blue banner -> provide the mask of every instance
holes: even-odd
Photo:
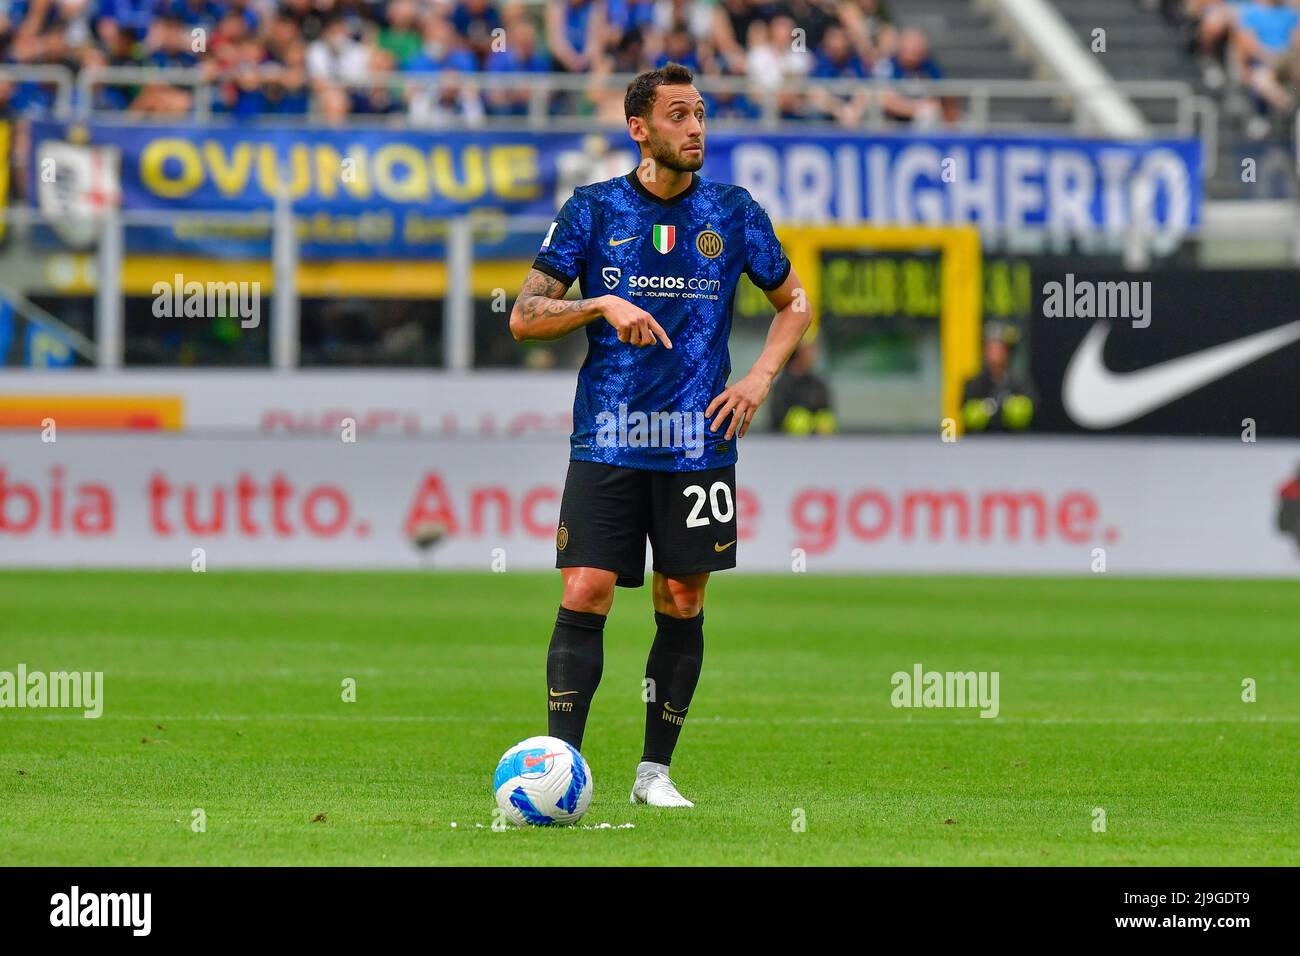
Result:
[[[531,256],[538,235],[502,233],[498,220],[507,215],[550,217],[574,187],[632,169],[638,157],[625,133],[446,132],[411,130],[95,125],[88,128],[86,145],[112,147],[120,152],[122,203],[127,210],[269,211],[278,191],[287,186],[299,219],[302,258],[441,258],[447,218],[472,212],[480,221],[479,256]],[[972,222],[993,230],[1044,229],[1068,234],[1125,232],[1135,219],[1155,234],[1178,238],[1199,223],[1202,197],[1200,142],[1193,140],[1126,142],[1085,139],[926,133],[907,135],[817,134],[711,131],[704,175],[748,187],[778,223],[885,224]],[[223,227],[192,222],[172,228],[131,228],[126,238],[131,251],[208,253],[229,257],[267,256],[271,245],[265,230],[238,221]],[[35,123],[31,141],[39,156],[43,141],[67,139],[61,124]],[[33,161],[31,195],[40,195]]]
[[[1086,232],[1121,234],[1136,220],[1157,233],[1185,233],[1199,222],[1203,192],[1200,141],[1192,139],[1125,142],[1089,139],[973,135],[859,136],[846,134],[811,137],[785,133],[766,136],[711,134],[707,174],[746,186],[778,222],[904,224],[974,223],[993,230],[1046,229],[1071,234]]]

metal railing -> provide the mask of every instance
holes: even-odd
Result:
[[[1181,136],[1196,136],[1199,117],[1214,117],[1216,106],[1182,81],[1128,81],[1085,89],[1059,80],[978,80],[790,79],[777,86],[759,85],[744,77],[698,76],[695,85],[708,96],[743,96],[758,108],[758,119],[713,119],[717,124],[754,123],[766,128],[819,122],[814,118],[788,119],[782,115],[782,100],[790,95],[805,97],[817,90],[836,98],[867,94],[861,129],[881,129],[889,126],[885,92],[909,98],[928,97],[952,100],[964,105],[956,127],[980,131],[993,128],[992,107],[999,102],[1049,101],[1070,117],[1067,123],[998,121],[997,129],[1064,128],[1077,132],[1095,128],[1090,119],[1096,105],[1120,91],[1133,99],[1172,103],[1175,120],[1168,124],[1152,124],[1154,131]],[[439,121],[448,128],[497,126],[581,130],[601,122],[588,111],[595,100],[606,98],[617,106],[607,126],[622,127],[622,95],[635,74],[489,73],[467,74],[443,72],[434,74],[378,73],[330,83],[351,90],[391,90],[407,97],[413,94],[435,95],[464,87],[480,93],[527,91],[527,106],[524,115],[451,116]],[[84,69],[76,78],[76,118],[83,120],[121,119],[124,111],[95,109],[96,88],[165,84],[193,89],[195,100],[188,119],[201,124],[214,120],[214,83],[223,82],[202,69],[165,69],[117,66]],[[309,84],[310,104],[307,114],[273,114],[257,118],[275,122],[320,121],[316,90]],[[349,123],[409,124],[409,116],[349,116]],[[127,111],[133,121],[150,115]]]
[[[810,130],[821,128],[876,130],[908,128],[888,117],[885,94],[946,99],[962,104],[959,119],[949,127],[975,133],[993,130],[1059,132],[1081,135],[1096,132],[1093,117],[1096,104],[1108,100],[1117,88],[1132,100],[1172,105],[1172,122],[1147,124],[1151,136],[1197,137],[1202,141],[1205,175],[1214,175],[1218,151],[1218,106],[1211,97],[1198,96],[1185,81],[1128,81],[1086,90],[1059,80],[789,80],[776,87],[757,86],[748,78],[699,76],[696,85],[709,96],[742,96],[759,109],[757,119],[714,117],[710,125]],[[163,68],[128,66],[91,67],[74,74],[65,66],[0,65],[0,81],[54,86],[55,94],[50,117],[61,120],[171,124],[182,122],[206,125],[218,120],[216,84],[226,81],[201,68]],[[524,115],[441,116],[435,121],[440,128],[543,129],[578,132],[598,128],[622,128],[621,100],[632,74],[581,75],[549,73],[483,74],[447,74],[383,73],[334,83],[350,91],[383,90],[400,93],[404,101],[415,96],[432,97],[452,88],[467,87],[479,93],[527,91],[528,97]],[[146,87],[157,84],[191,89],[194,97],[189,112],[181,115],[96,107],[96,90],[117,87]],[[853,128],[814,117],[791,119],[782,116],[782,100],[791,94],[805,98],[817,91],[839,99],[866,94],[862,122]],[[1063,123],[993,119],[994,105],[1045,101],[1069,118]],[[309,108],[305,114],[264,114],[240,121],[263,124],[320,123],[321,117],[316,90],[309,85]],[[348,116],[348,126],[429,126],[408,109],[396,114]],[[607,121],[586,112],[603,96],[618,100]]]
[[[61,119],[69,118],[72,112],[74,88],[74,76],[71,70],[62,65],[24,65],[0,64],[0,82],[7,82],[55,87],[55,100],[52,111],[54,118]]]

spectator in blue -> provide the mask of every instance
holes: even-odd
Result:
[[[156,19],[147,39],[152,49],[145,61],[147,65],[163,68],[190,68],[199,64],[198,58],[191,50],[190,35],[189,30],[179,18],[168,15]]]
[[[306,61],[306,45],[295,37],[293,43],[267,45],[263,40],[250,41],[246,39],[232,45],[231,54],[221,53],[222,69],[230,78],[221,84],[218,99],[213,105],[214,112],[224,112],[241,119],[270,114],[303,116],[308,113],[310,105]],[[227,26],[232,18],[228,15],[222,26]]]
[[[424,25],[425,42],[421,52],[407,62],[403,72],[430,75],[441,75],[441,80],[421,88],[408,89],[406,94],[413,123],[420,125],[438,125],[454,117],[469,120],[484,114],[482,98],[473,85],[462,82],[461,77],[479,73],[479,64],[473,53],[463,47],[453,25],[445,18],[437,15],[428,17]]]
[[[758,120],[761,116],[761,108],[743,92],[727,92],[723,93],[704,93],[707,119]],[[744,76],[740,72],[727,69],[724,74],[729,77]]]
[[[867,79],[867,69],[853,47],[853,40],[843,26],[831,25],[822,33],[822,41],[816,49],[812,76],[819,79]],[[834,120],[846,126],[858,125],[867,109],[868,98],[866,89],[859,87],[850,94],[835,94],[819,88],[809,94],[809,116],[818,120]]]
[[[54,104],[55,96],[53,88],[32,82],[6,83],[7,98],[3,115],[36,117],[49,114]],[[47,48],[45,37],[35,34],[20,34],[14,40],[10,53],[10,59],[17,64],[38,64],[44,61]]]
[[[942,79],[942,71],[931,56],[928,40],[923,32],[913,27],[900,32],[897,49],[893,55],[877,63],[874,73],[878,77],[897,80],[908,79]]]
[[[545,16],[546,40],[557,69],[565,72],[580,73],[589,71],[603,52],[606,22],[605,4],[599,0],[553,0],[546,5]]]
[[[1292,33],[1300,23],[1300,16],[1294,8],[1280,0],[1260,0],[1241,4],[1238,9],[1238,28],[1235,40],[1241,65],[1245,67],[1270,64],[1275,57],[1287,51]]]
[[[522,17],[518,22],[510,27],[510,41],[506,48],[492,53],[488,56],[485,69],[486,73],[497,75],[520,73],[549,72],[551,65],[550,59],[539,46],[537,32],[530,21]],[[486,95],[487,113],[494,115],[510,115],[519,116],[527,114],[531,91],[530,85],[524,84],[518,87],[506,88],[488,88]]]
[[[920,29],[910,28],[900,32],[895,54],[877,63],[875,73],[877,77],[897,81],[922,80],[940,80],[943,74],[938,65],[931,56],[927,37]],[[901,122],[930,125],[944,118],[950,122],[956,118],[956,104],[950,99],[943,99],[931,94],[916,94],[893,89],[882,92],[882,104],[886,115]]]
[[[96,84],[92,89],[91,108],[98,111],[119,111],[128,108],[130,99],[125,90],[119,87]],[[109,55],[98,47],[90,46],[83,51],[81,59],[81,68],[98,68],[110,65]],[[82,88],[74,85],[73,95],[74,110],[82,105]]]
[[[655,69],[660,69],[670,62],[675,62],[687,67],[694,73],[702,72],[701,65],[696,53],[695,45],[689,32],[683,28],[677,28],[670,31],[664,39],[664,49],[655,59],[653,65]]]
[[[1279,0],[1263,0],[1240,4],[1233,49],[1241,74],[1247,81],[1254,94],[1256,113],[1246,124],[1246,135],[1253,140],[1263,139],[1270,132],[1271,124],[1267,115],[1267,104],[1272,91],[1270,82],[1276,65],[1287,53],[1292,35],[1300,24],[1300,17],[1295,9]]]
[[[462,38],[479,63],[481,65],[491,52],[493,32],[502,27],[502,21],[496,6],[489,0],[466,0],[457,4],[452,14],[451,21],[456,33]]]
[[[243,19],[251,33],[257,34],[261,31],[262,19],[260,11],[254,8],[252,0],[229,0],[224,5],[223,16],[237,15]]]
[[[219,3],[214,0],[159,0],[155,7],[156,15],[175,19],[191,27],[199,26],[211,29],[226,15],[228,4]],[[252,30],[256,27],[256,18],[249,25]]]
[[[292,43],[285,46],[283,53],[278,59],[280,70],[265,90],[268,111],[282,115],[305,116],[310,108],[306,64],[306,46],[301,43]]]
[[[831,25],[826,28],[815,54],[816,58],[811,74],[813,78],[837,80],[864,80],[868,75],[868,70],[856,51],[848,33],[841,25]],[[869,96],[865,88],[859,88],[848,94],[834,94],[819,88],[810,93],[810,116],[817,119],[831,119],[848,126],[860,124],[869,103]]]
[[[355,90],[352,95],[352,114],[357,115],[386,115],[404,111],[406,107],[402,89],[382,82],[372,88]],[[396,71],[396,58],[390,51],[377,48],[371,51],[370,73],[380,75],[391,74]]]
[[[58,21],[58,9],[55,3],[33,3],[28,0],[15,0],[4,19],[8,21],[9,31],[16,34],[20,31],[28,36],[40,34]]]
[[[99,0],[96,20],[98,33],[103,37],[103,26],[106,21],[131,34],[137,40],[143,39],[155,17],[156,0]]]
[[[424,44],[420,53],[409,60],[404,67],[405,72],[424,73],[436,73],[446,69],[467,73],[477,73],[479,68],[477,60],[471,52],[463,47],[454,27],[443,16],[429,16],[424,25]]]
[[[632,32],[645,33],[653,31],[655,24],[655,0],[607,0],[606,7],[607,31],[607,44],[615,44],[625,35]]]
[[[813,78],[838,79],[865,79],[868,75],[868,70],[855,50],[845,29],[840,26],[829,26],[825,32],[821,43],[815,51],[815,64],[811,74]]]

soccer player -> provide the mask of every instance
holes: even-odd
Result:
[[[585,327],[589,351],[578,376],[570,457],[555,545],[564,590],[547,657],[549,733],[579,747],[603,667],[603,630],[617,587],[643,585],[647,536],[653,549],[652,599],[657,629],[646,666],[644,749],[629,799],[655,806],[692,806],[669,778],[669,765],[702,669],[704,595],[710,572],[735,567],[737,548],[735,469],[737,440],[744,436],[770,385],[811,323],[807,299],[764,211],[745,189],[704,179],[705,107],[688,68],[671,63],[641,75],[628,87],[624,104],[629,133],[641,150],[641,165],[625,176],[577,189],[552,223],[512,310],[509,326],[516,340],[550,340]],[[760,356],[743,378],[728,387],[732,302],[743,271],[778,309]],[[575,279],[583,298],[564,298]]]

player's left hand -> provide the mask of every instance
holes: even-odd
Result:
[[[752,372],[726,389],[711,401],[705,412],[706,418],[711,417],[717,409],[718,414],[710,429],[714,434],[730,418],[724,437],[729,440],[735,435],[743,438],[755,414],[767,395],[771,383],[762,376]]]

